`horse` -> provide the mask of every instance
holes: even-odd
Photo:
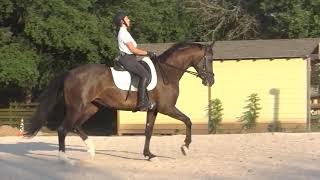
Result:
[[[65,139],[68,132],[73,131],[77,133],[87,146],[89,154],[93,157],[95,153],[94,145],[80,126],[98,111],[98,105],[117,110],[133,111],[137,103],[137,92],[131,92],[130,96],[126,98],[128,91],[117,88],[114,82],[110,68],[102,64],[87,64],[75,68],[58,76],[50,82],[48,86],[40,96],[38,108],[30,120],[30,124],[24,135],[26,137],[34,137],[40,129],[45,123],[55,106],[62,103],[65,108],[64,118],[57,129],[59,146],[59,155],[62,159],[69,160],[65,153]],[[191,119],[182,112],[175,106],[179,95],[179,81],[185,72],[193,74],[202,79],[202,84],[211,87],[214,83],[214,75],[212,66],[214,42],[207,44],[185,42],[175,44],[159,55],[156,59],[152,59],[158,76],[156,88],[148,92],[150,100],[156,103],[156,108],[146,111],[147,115],[145,129],[145,143],[143,153],[146,159],[151,160],[157,156],[152,153],[149,148],[151,137],[158,112],[181,121],[186,125],[186,136],[183,144],[180,149],[184,155],[187,155],[191,139],[191,130],[192,124]],[[186,70],[192,66],[197,72]]]

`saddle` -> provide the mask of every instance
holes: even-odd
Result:
[[[111,70],[114,82],[117,87],[122,90],[132,91],[136,91],[138,90],[138,86],[139,78],[135,75],[131,73],[130,73],[117,61],[115,61],[114,67],[111,67]],[[145,68],[151,75],[151,79],[147,84],[147,91],[151,90],[155,88],[157,83],[157,77],[154,65],[150,58],[148,57],[144,57],[143,59],[138,61],[138,62],[142,64]]]

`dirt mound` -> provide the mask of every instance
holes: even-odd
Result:
[[[6,125],[2,125],[4,126],[0,126],[0,136],[15,136],[19,133],[19,129],[18,128],[14,128],[10,126]]]

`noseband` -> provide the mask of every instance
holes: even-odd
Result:
[[[207,65],[208,61],[212,60],[210,59],[209,58],[206,54],[202,57],[202,58],[200,62],[198,63],[202,63],[202,68],[199,69],[199,73],[197,72],[196,71],[196,76],[201,78],[205,78],[205,76],[209,74],[210,76],[211,74],[212,73],[214,77],[214,73],[212,72],[209,72],[207,69]]]

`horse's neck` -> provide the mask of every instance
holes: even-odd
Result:
[[[185,72],[190,66],[191,68],[191,62],[192,58],[189,54],[189,56],[185,55],[184,57],[183,55],[178,58],[174,59],[175,58],[169,58],[165,61],[162,64],[161,62],[159,63],[160,67],[159,69],[161,74],[160,75],[165,81],[169,81],[169,82],[178,84],[181,78]]]

